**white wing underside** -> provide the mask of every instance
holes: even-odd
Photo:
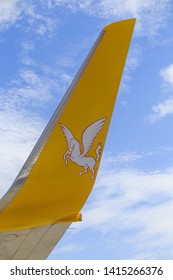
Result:
[[[60,224],[55,224],[28,229],[11,232],[0,233],[0,260],[43,260],[47,258],[57,243],[61,238],[65,232],[69,227],[71,223],[62,223]]]

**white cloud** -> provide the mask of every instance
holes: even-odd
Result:
[[[172,249],[173,243],[173,229],[172,218],[170,214],[173,210],[173,166],[163,170],[147,171],[138,168],[126,168],[128,167],[117,168],[117,157],[120,158],[120,154],[115,156],[104,157],[103,163],[99,172],[99,175],[91,195],[87,203],[82,210],[83,222],[79,223],[75,223],[75,231],[71,231],[71,236],[68,235],[68,245],[61,246],[55,250],[55,254],[76,252],[77,247],[69,242],[73,240],[82,238],[83,250],[88,251],[90,255],[95,248],[92,243],[97,237],[103,250],[99,248],[101,253],[100,258],[107,256],[108,252],[111,259],[117,258],[124,259],[173,259]],[[162,154],[167,155],[167,148],[160,148],[159,150],[141,155],[136,152],[128,153],[122,153],[128,155],[123,163],[139,160],[143,161],[144,157],[153,156],[158,158]],[[108,164],[111,160],[112,165]]]
[[[173,256],[169,247],[172,248],[173,242],[173,229],[172,218],[170,214],[173,210],[173,168],[152,172],[148,172],[137,169],[125,169],[119,170],[110,167],[99,173],[99,178],[93,191],[92,197],[83,211],[83,222],[77,225],[79,231],[82,230],[92,229],[98,232],[109,241],[110,246],[114,247],[118,246],[116,241],[118,236],[120,242],[124,243],[122,250],[128,244],[132,244],[134,249],[129,257],[135,259],[140,256],[148,258],[159,258],[159,253],[164,259],[170,255]],[[126,252],[126,257],[129,255]]]
[[[59,247],[52,252],[52,256],[58,254],[58,255],[64,253],[70,253],[76,251],[78,252],[86,248],[85,247],[84,245],[76,244],[67,244],[69,245],[61,246]]]
[[[29,112],[10,110],[4,110],[0,112],[0,121],[1,125],[0,132],[0,173],[1,181],[0,198],[5,193],[12,183],[33,147],[40,134],[43,129],[44,125],[44,121],[39,118],[35,113],[29,114]],[[1,109],[3,104],[1,102]]]
[[[52,106],[55,97],[54,95],[56,90],[56,100],[57,98],[57,91],[60,91],[60,87],[65,86],[69,81],[70,77],[64,74],[59,78],[52,76],[52,69],[42,67],[41,73],[33,70],[23,69],[16,75],[16,79],[12,80],[8,85],[0,88],[0,121],[1,125],[0,130],[0,172],[1,182],[0,197],[2,197],[8,189],[17,175],[23,164],[34,146],[44,127],[46,122],[43,116],[43,106]],[[25,49],[33,49],[33,44],[25,44]]]
[[[151,109],[152,112],[151,113],[148,118],[148,120],[152,123],[154,123],[164,117],[168,115],[173,114],[173,99],[169,99],[157,105],[154,105]]]
[[[150,116],[149,114],[148,120],[152,123],[154,123],[159,120],[168,115],[173,114],[173,98],[171,97],[169,97],[169,98],[160,103],[156,105],[152,106]],[[173,64],[171,64],[165,67],[160,70],[160,75],[166,87],[168,92],[172,95],[173,85]]]
[[[128,86],[131,79],[132,72],[135,71],[139,64],[141,59],[141,50],[140,46],[136,44],[137,45],[134,45],[132,49],[129,49],[129,52],[126,61],[124,71],[122,76],[122,80],[120,85],[120,89],[124,92],[128,92],[129,90]]]
[[[77,11],[79,9],[86,9],[92,5],[93,1],[91,0],[70,0],[72,1],[64,0],[52,0],[51,2],[51,0],[48,2],[52,3],[56,3],[56,5],[60,6],[64,5],[69,8],[75,11]]]
[[[170,0],[140,0],[142,1],[134,0],[126,0],[122,1],[116,0],[97,0],[99,1],[89,0],[84,1],[78,0],[69,1],[67,0],[52,0],[51,4],[52,3],[56,3],[58,5],[63,5],[73,10],[74,11],[78,10],[82,10],[85,12],[94,16],[100,17],[110,21],[122,19],[132,17],[137,17],[137,22],[136,26],[139,34],[152,35],[158,32],[158,30],[166,25],[166,21],[170,14],[170,10],[171,2]]]
[[[10,110],[22,110],[29,106],[30,106],[31,110],[34,106],[38,108],[44,105],[49,101],[50,102],[53,98],[53,93],[55,89],[57,89],[58,85],[56,78],[49,77],[49,75],[39,74],[32,70],[22,69],[24,70],[19,71],[18,75],[16,75],[16,79],[12,80],[8,87],[0,87],[0,101],[3,105],[3,108]]]
[[[0,152],[1,156],[0,161],[0,168],[1,184],[0,197],[4,194],[10,186],[28,156],[41,133],[45,125],[45,121],[40,110],[39,109],[46,104],[50,104],[53,99],[53,92],[56,87],[56,83],[54,79],[51,79],[48,75],[40,74],[30,70],[22,69],[17,76],[16,74],[16,79],[11,81],[11,82],[8,86],[0,87],[0,121],[1,125],[0,130]]]
[[[21,98],[34,99],[41,101],[39,102],[44,102],[49,100],[50,98],[51,100],[51,95],[52,81],[48,79],[46,82],[46,77],[41,77],[43,76],[39,75],[33,71],[29,70],[24,70],[20,72],[21,83],[22,81],[25,85],[24,88],[20,82],[18,86],[17,84],[16,92]]]
[[[160,74],[164,82],[168,84],[167,85],[171,87],[172,90],[173,88],[173,64],[172,64],[168,65],[169,66],[163,68],[160,70]]]
[[[26,17],[27,24],[27,28],[25,25],[25,29],[28,31],[36,33],[41,36],[51,37],[52,33],[56,28],[58,21],[57,17],[53,14],[54,10],[48,9],[50,8],[47,2],[46,2],[44,7],[44,2],[39,0],[37,6],[34,1],[30,1],[30,3],[26,2],[22,4],[23,10],[23,14],[24,18]]]
[[[20,16],[21,13],[20,0],[1,0],[0,3],[0,22],[1,28],[8,26],[9,24],[13,24]]]
[[[10,0],[0,0],[0,17],[1,29],[16,22],[21,19],[25,20],[29,25],[25,25],[25,31],[31,30],[29,31],[35,32],[41,36],[45,35],[49,37],[59,24],[59,20],[57,16],[55,16],[55,6],[63,6],[69,8],[74,12],[79,10],[90,15],[105,19],[107,21],[114,21],[127,18],[136,17],[137,19],[136,29],[138,34],[153,35],[157,33],[159,29],[165,27],[170,14],[171,0],[140,0],[142,1],[134,0],[126,0],[122,1],[116,0],[100,0],[96,1],[92,0],[74,0],[70,1],[66,0],[60,0],[38,1],[37,6],[34,1]]]
[[[102,165],[103,168],[110,166],[111,168],[117,166],[126,166],[124,165],[130,166],[130,164],[135,162],[139,160],[143,157],[143,155],[138,153],[139,152],[124,152],[116,154],[116,156],[111,153],[106,153],[105,151],[104,155],[105,153],[104,159]]]
[[[34,52],[35,47],[33,42],[31,41],[26,41],[22,43],[22,50],[21,57],[22,55],[21,62],[22,64],[28,67],[29,66],[35,66],[36,68],[37,64],[34,60],[35,59],[31,58],[31,52]]]
[[[46,6],[42,6],[43,2],[42,1],[38,1],[37,6],[33,0],[28,1],[16,0],[1,0],[0,3],[0,29],[4,29],[17,22],[18,22],[19,24],[20,20],[24,20],[27,24],[23,25],[23,23],[17,25],[21,27],[26,32],[30,31],[36,33],[41,36],[45,35],[45,33],[47,37],[51,36],[52,32],[56,27],[58,21],[57,18],[53,17],[53,19],[51,13],[48,12],[48,2]],[[40,3],[40,8],[39,6]]]

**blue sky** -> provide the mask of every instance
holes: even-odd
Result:
[[[0,168],[1,196],[7,191],[23,164],[87,54],[102,28],[111,22],[129,18],[136,17],[137,21],[118,96],[102,161],[96,183],[90,197],[82,210],[83,222],[73,224],[51,254],[48,259],[173,259],[173,225],[172,221],[173,205],[173,137],[172,129],[173,115],[173,25],[172,17],[173,5],[171,0],[97,0],[75,0],[71,1],[61,0],[40,0],[36,1],[2,0],[0,4],[0,141]]]

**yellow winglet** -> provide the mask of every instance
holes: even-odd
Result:
[[[96,177],[100,162],[101,156],[109,126],[114,105],[120,82],[135,22],[134,18],[111,24],[103,29],[60,104],[42,135],[22,169],[10,189],[0,202],[0,232],[11,231],[53,224],[57,222],[67,221],[80,220],[81,217],[73,213],[79,213],[92,189]]]

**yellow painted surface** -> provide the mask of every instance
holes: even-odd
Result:
[[[15,197],[9,204],[0,214],[0,231],[10,231],[66,221],[76,221],[81,219],[79,213],[90,193],[94,183],[99,165],[100,159],[96,162],[94,179],[91,179],[92,173],[90,170],[79,177],[79,172],[84,171],[83,167],[74,162],[69,157],[68,162],[68,166],[65,165],[64,154],[68,149],[66,140],[63,132],[60,126],[60,123],[67,127],[78,141],[82,142],[81,137],[86,128],[98,120],[106,118],[103,126],[95,138],[91,148],[85,156],[87,161],[89,156],[96,159],[96,148],[100,142],[103,148],[110,122],[112,113],[130,42],[135,20],[131,19],[111,24],[103,29],[105,32],[103,37],[71,96],[58,121],[46,143],[42,152],[32,170],[28,178]]]

